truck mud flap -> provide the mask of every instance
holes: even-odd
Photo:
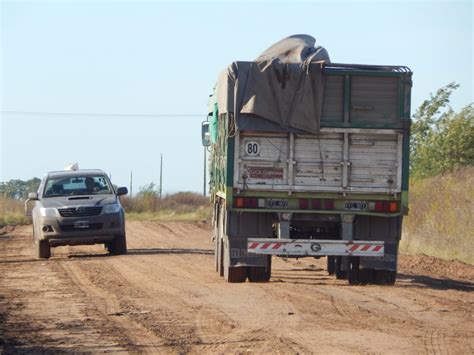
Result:
[[[247,249],[247,238],[231,237],[233,238],[227,238],[225,242],[229,243],[230,263],[231,266],[248,266],[267,267],[267,256],[253,253],[249,253]]]
[[[247,244],[247,249],[249,254],[289,256],[325,256],[329,255],[338,256],[357,256],[384,257],[385,242],[381,241],[355,241],[333,240],[316,240],[298,239],[294,240],[290,239],[271,239],[249,238]]]

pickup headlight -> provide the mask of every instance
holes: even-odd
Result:
[[[58,214],[57,209],[53,208],[41,208],[39,209],[41,217],[53,217],[58,216]]]
[[[115,203],[116,204],[111,204],[105,205],[103,211],[105,214],[118,213],[120,211],[120,207],[121,208],[119,204]]]

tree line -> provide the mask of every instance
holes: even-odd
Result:
[[[33,192],[37,191],[41,181],[41,179],[35,177],[26,181],[18,179],[15,179],[4,182],[0,182],[0,196],[5,198],[16,199],[26,199],[29,192]]]

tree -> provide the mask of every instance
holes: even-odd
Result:
[[[0,195],[7,198],[16,199],[26,199],[29,192],[35,192],[38,188],[41,181],[40,179],[36,177],[25,181],[18,179],[14,179],[4,182],[0,182]]]
[[[410,149],[411,157],[410,167],[413,177],[425,177],[451,171],[459,167],[474,164],[474,104],[470,104],[457,113],[449,106],[449,100],[452,92],[460,86],[455,83],[451,83],[437,91],[435,95],[430,95],[430,99],[424,101],[413,116],[414,121],[411,128],[411,145]]]

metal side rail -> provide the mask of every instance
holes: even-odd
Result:
[[[326,240],[290,239],[275,239],[249,238],[247,247],[248,253],[257,254],[288,256],[369,256],[379,257],[384,256],[384,241],[366,241]]]

